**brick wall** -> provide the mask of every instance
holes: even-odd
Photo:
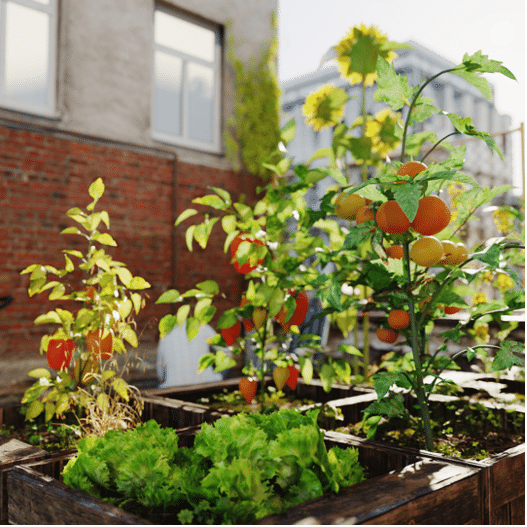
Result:
[[[96,209],[109,211],[111,233],[119,246],[105,248],[115,259],[124,262],[133,274],[141,276],[151,283],[148,304],[137,319],[139,332],[143,331],[143,342],[157,341],[157,320],[172,309],[168,306],[155,306],[154,302],[162,292],[171,287],[185,290],[210,277],[219,282],[226,298],[219,306],[221,310],[239,302],[242,276],[235,272],[223,250],[224,236],[218,224],[210,248],[205,251],[196,246],[195,252],[189,254],[185,242],[185,224],[175,230],[174,221],[179,213],[190,206],[192,198],[206,194],[208,185],[225,188],[236,195],[243,189],[253,195],[256,181],[248,175],[177,162],[171,154],[82,138],[64,133],[38,132],[0,126],[0,296],[11,295],[15,300],[10,306],[0,311],[0,355],[15,353],[37,354],[41,334],[54,328],[32,325],[37,316],[59,306],[58,302],[49,302],[46,294],[28,298],[29,275],[20,275],[21,270],[34,263],[50,264],[59,267],[64,265],[62,250],[74,248],[77,243],[85,251],[81,238],[73,235],[60,235],[60,231],[73,223],[64,213],[73,206],[85,207],[91,200],[87,188],[97,177],[102,177],[107,189]]]

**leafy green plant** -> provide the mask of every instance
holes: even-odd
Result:
[[[75,411],[80,418],[91,399],[102,409],[107,408],[113,392],[125,401],[129,400],[129,387],[125,380],[108,366],[115,365],[114,352],[121,354],[126,352],[125,343],[137,348],[138,341],[133,318],[145,303],[140,291],[149,288],[150,284],[138,276],[133,276],[124,263],[116,261],[105,251],[104,246],[116,247],[117,243],[109,233],[100,231],[101,226],[111,227],[108,211],[95,211],[96,204],[103,195],[105,189],[103,181],[99,178],[90,185],[89,194],[93,201],[83,210],[77,207],[68,210],[67,216],[79,225],[66,228],[61,234],[80,236],[88,248],[84,254],[79,248],[64,250],[65,266],[59,269],[50,265],[33,264],[21,272],[30,275],[29,296],[49,292],[48,300],[60,302],[62,306],[37,317],[35,324],[55,324],[59,327],[52,335],[46,334],[41,338],[40,353],[47,353],[49,367],[57,372],[51,373],[47,368],[39,368],[29,372],[29,376],[38,379],[33,386],[27,389],[22,399],[22,409],[27,420],[32,420],[43,413],[47,422],[54,416],[61,417],[70,411]],[[67,304],[76,306],[73,310],[63,309]]]
[[[274,172],[274,178],[265,186],[258,189],[262,197],[251,207],[242,200],[235,201],[225,189],[211,188],[213,193],[193,200],[196,204],[205,206],[214,216],[206,212],[201,222],[189,226],[186,231],[187,248],[192,251],[194,240],[205,250],[216,224],[220,224],[225,234],[224,251],[230,252],[234,267],[249,279],[240,306],[223,311],[216,325],[219,333],[209,341],[220,348],[203,356],[200,362],[200,371],[213,365],[217,372],[236,365],[235,360],[226,353],[225,348],[236,354],[243,353],[247,343],[253,346],[260,363],[252,362],[245,367],[244,372],[258,377],[263,392],[264,387],[263,378],[272,367],[285,368],[298,362],[302,376],[309,383],[314,373],[313,353],[320,350],[316,335],[302,334],[300,330],[312,321],[305,318],[308,308],[307,282],[315,284],[319,275],[317,255],[324,245],[323,240],[304,226],[312,223],[304,195],[316,182],[328,176],[338,175],[341,184],[346,181],[336,169],[321,169],[308,173],[305,167],[295,168],[295,180],[285,176],[292,163],[277,147],[275,154],[281,158],[278,163],[264,165]],[[158,327],[162,338],[178,324],[185,325],[189,341],[196,336],[201,325],[211,322],[216,312],[214,301],[221,293],[219,285],[214,281],[208,280],[185,292],[170,290],[162,294],[156,303],[182,303],[176,314],[163,317]],[[325,388],[329,390],[333,379],[349,380],[350,365],[344,360],[330,360],[317,371],[323,379]],[[293,335],[297,336],[299,345],[308,349],[306,355],[298,357],[289,351]],[[290,122],[282,130],[282,143],[286,144],[294,138],[295,126]],[[199,210],[192,208],[183,212],[176,221],[176,226],[197,215]],[[352,347],[344,349],[351,354],[360,352]]]
[[[176,516],[180,523],[217,524],[254,522],[270,514],[282,512],[289,507],[328,492],[337,492],[340,488],[358,483],[364,479],[363,470],[358,461],[358,451],[354,449],[326,448],[321,430],[316,424],[316,411],[305,415],[293,410],[282,410],[268,415],[242,414],[221,418],[212,425],[204,424],[196,437],[192,448],[178,447],[178,437],[173,429],[163,429],[153,420],[130,431],[114,430],[100,438],[86,437],[79,442],[79,455],[69,462],[63,473],[65,483],[136,513],[148,514],[149,521],[173,521]]]
[[[458,236],[466,223],[474,217],[474,211],[511,187],[505,186],[495,189],[483,189],[475,179],[462,171],[466,146],[455,147],[432,132],[409,134],[410,126],[439,114],[447,118],[459,133],[483,140],[492,151],[503,156],[494,139],[488,133],[477,130],[470,119],[441,111],[432,100],[422,96],[423,89],[442,74],[451,73],[461,76],[490,98],[490,88],[482,73],[500,73],[512,79],[514,75],[499,62],[477,52],[471,56],[465,55],[460,65],[435,75],[414,88],[381,56],[376,60],[377,88],[373,98],[387,103],[393,111],[407,110],[401,136],[401,161],[388,161],[379,166],[376,175],[355,186],[343,185],[344,189],[330,189],[323,198],[319,209],[310,213],[311,222],[304,228],[316,227],[326,230],[330,238],[329,248],[319,255],[321,266],[333,263],[337,269],[312,281],[330,313],[368,312],[375,309],[390,313],[396,309],[406,315],[404,324],[390,326],[390,317],[383,321],[377,333],[379,339],[393,344],[402,334],[413,352],[407,368],[378,372],[373,377],[379,400],[368,409],[372,436],[380,415],[394,417],[406,413],[400,389],[412,391],[416,395],[420,409],[421,427],[428,449],[434,449],[428,409],[429,396],[442,380],[441,373],[463,354],[471,361],[477,353],[493,353],[491,370],[502,370],[523,362],[519,355],[524,352],[521,343],[506,340],[498,346],[480,344],[461,351],[445,361],[439,358],[449,340],[458,343],[463,335],[469,335],[468,324],[488,316],[499,317],[523,306],[521,279],[503,255],[520,252],[522,247],[518,241],[505,238],[495,238],[473,249],[471,255]],[[506,274],[517,287],[509,292],[506,299],[469,306],[462,295],[479,274],[487,271]],[[347,166],[346,155],[355,156],[354,140],[346,126],[340,124],[335,127],[332,147],[314,154],[311,158],[328,157],[332,166]],[[445,314],[444,307],[466,310],[469,316],[453,329],[443,333],[444,345],[430,355],[427,343],[436,318]],[[466,184],[469,188],[458,202],[457,215],[452,223],[448,205],[436,195],[450,184]],[[406,156],[417,157],[428,141],[432,145],[422,159],[440,145],[449,153],[448,159],[427,166],[422,161],[406,160]],[[346,231],[339,230],[329,216],[335,214],[352,222],[361,206],[370,212],[363,221],[355,220]],[[357,287],[367,287],[369,298],[362,299],[353,294]],[[429,374],[434,380],[426,385],[423,380]],[[397,256],[389,251],[397,246],[400,250]],[[397,126],[392,132],[398,137]]]
[[[234,71],[236,88],[235,95],[235,108],[233,114],[228,118],[224,138],[227,155],[232,162],[235,170],[240,170],[243,164],[249,172],[263,179],[269,179],[272,173],[264,164],[268,155],[276,156],[275,150],[280,138],[280,113],[279,102],[280,90],[277,76],[276,65],[278,42],[276,37],[262,51],[259,57],[251,57],[248,65],[244,64],[241,59],[236,57],[235,50],[236,45],[232,35],[229,39],[227,58]],[[273,27],[276,27],[276,17],[273,15]]]

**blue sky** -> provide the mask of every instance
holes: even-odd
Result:
[[[465,52],[471,54],[480,50],[491,59],[500,61],[517,77],[518,83],[499,74],[484,75],[495,88],[495,103],[499,113],[511,115],[513,129],[517,129],[521,122],[525,122],[525,0],[442,0],[435,2],[420,0],[278,0],[278,34],[279,42],[278,71],[281,82],[317,69],[323,54],[345,36],[350,27],[363,23],[368,26],[375,25],[392,41],[402,42],[413,40],[455,63],[460,63]],[[518,152],[514,160],[515,185],[521,186],[520,134],[516,132],[513,136],[514,152]]]

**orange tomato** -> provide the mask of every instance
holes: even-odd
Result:
[[[401,310],[394,310],[389,313],[388,318],[388,324],[394,329],[404,329],[408,327],[410,323],[410,318],[408,312]]]
[[[424,197],[419,200],[417,213],[414,219],[411,223],[413,229],[420,234],[427,236],[437,234],[447,227],[450,222],[451,214],[447,204],[439,197],[433,195]]]
[[[400,234],[406,232],[410,227],[410,222],[398,203],[394,200],[389,200],[381,205],[377,211],[376,216],[376,223],[380,229],[389,234]]]
[[[382,342],[387,343],[393,343],[397,340],[398,336],[398,332],[392,329],[384,328],[381,328],[377,329],[376,334],[377,338]]]
[[[387,253],[390,258],[398,259],[402,259],[404,256],[404,250],[402,246],[400,245],[392,245],[394,246],[387,247],[386,250]]]

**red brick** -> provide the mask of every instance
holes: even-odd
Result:
[[[21,270],[33,263],[50,264],[61,268],[64,264],[62,249],[76,248],[84,252],[86,248],[83,239],[77,236],[60,236],[60,230],[75,223],[64,215],[74,205],[82,208],[91,202],[87,187],[98,177],[102,177],[107,189],[97,208],[109,211],[112,233],[119,246],[115,248],[105,248],[116,260],[124,262],[134,275],[142,276],[152,284],[147,306],[137,318],[139,333],[149,325],[142,338],[153,341],[158,339],[156,325],[151,322],[172,311],[171,306],[154,305],[156,298],[168,288],[189,289],[198,282],[211,278],[219,282],[226,299],[219,304],[218,316],[225,309],[239,302],[243,277],[235,271],[223,249],[224,233],[218,224],[207,252],[198,247],[189,254],[184,237],[187,222],[177,229],[178,236],[174,238],[174,219],[185,209],[191,206],[193,198],[210,193],[209,185],[226,188],[236,200],[241,189],[251,199],[255,199],[254,190],[260,181],[250,179],[248,175],[177,162],[169,155],[140,153],[117,146],[105,145],[64,137],[0,127],[0,201],[3,207],[0,222],[0,246],[2,254],[1,294],[12,294],[16,300],[9,308],[9,323],[5,324],[5,312],[1,315],[2,339],[0,353],[37,352],[42,334],[54,327],[34,327],[33,320],[39,315],[57,307],[60,303],[49,303],[46,294],[28,298],[29,277],[19,275]]]

